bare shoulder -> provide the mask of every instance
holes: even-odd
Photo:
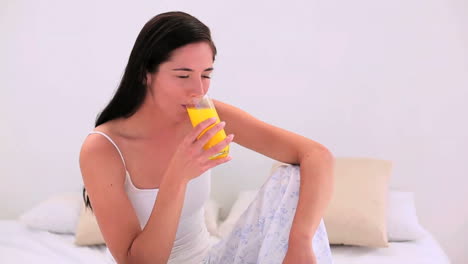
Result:
[[[215,99],[213,99],[213,103],[214,103],[219,115],[222,115],[230,117],[230,116],[235,115],[239,116],[244,116],[249,115],[247,112],[239,108],[225,102]]]
[[[117,150],[109,140],[102,135],[98,134],[90,134],[84,141],[80,153],[79,162],[83,181],[90,199],[94,214],[107,246],[118,263],[125,263],[129,249],[134,239],[141,231],[138,219],[124,187],[125,179],[125,168]]]
[[[122,181],[125,174],[125,167],[117,150],[113,144],[104,136],[100,134],[89,134],[83,142],[80,152],[79,161],[82,174],[86,186],[86,181],[91,180],[89,176],[96,175],[110,175],[116,177],[117,182],[118,184],[119,177]],[[109,134],[108,130],[100,128],[99,131]],[[108,172],[104,173],[100,170],[105,170]],[[108,178],[107,180],[112,180]]]
[[[250,137],[258,132],[262,132],[267,131],[273,127],[264,122],[256,118],[244,110],[230,104],[217,100],[213,99],[216,108],[220,119],[226,122],[225,131],[229,134],[235,134],[234,141],[237,143],[249,148],[252,146],[247,142],[249,137]]]
[[[219,116],[221,120],[226,121],[226,126],[225,128],[226,132],[236,134],[236,136],[246,128],[245,125],[265,125],[265,123],[243,110],[237,107],[227,103],[217,100],[213,99],[216,108]]]

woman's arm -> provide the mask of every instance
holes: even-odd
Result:
[[[124,188],[125,170],[119,155],[112,144],[100,136],[90,135],[84,142],[80,155],[80,164],[83,180],[92,204],[93,210],[105,241],[110,251],[118,263],[166,263],[170,255],[175,236],[184,199],[185,191],[185,183],[165,181],[161,186],[150,218],[145,228],[141,230],[137,216]],[[176,178],[166,174],[167,178]]]
[[[161,183],[156,201],[152,212],[147,224],[140,234],[134,240],[128,253],[129,263],[167,263],[173,246],[185,196],[186,187],[186,183],[182,184],[172,179],[178,179],[168,171],[164,177],[165,181]]]
[[[303,244],[310,245],[320,222],[331,199],[333,188],[333,169],[334,159],[332,155],[329,151],[318,148],[309,147],[310,149],[304,148],[301,152],[299,160],[300,168],[300,184],[299,199],[296,211],[293,221],[290,233],[289,241],[291,246]]]
[[[312,239],[328,204],[331,199],[333,182],[333,168],[334,158],[330,151],[324,146],[317,142],[302,136],[268,124],[259,120],[242,110],[217,100],[213,100],[221,120],[226,121],[226,133],[231,133],[235,134],[235,142],[243,146],[276,160],[286,163],[300,165],[301,179],[299,200],[290,234],[290,243],[312,241]]]

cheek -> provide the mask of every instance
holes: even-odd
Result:
[[[159,93],[165,94],[168,92],[172,91],[177,87],[177,83],[169,78],[165,77],[161,77],[156,80],[155,83],[152,88],[154,92],[158,94]]]

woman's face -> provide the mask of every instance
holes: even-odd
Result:
[[[211,74],[213,70],[213,53],[211,48],[208,43],[202,42],[185,45],[173,51],[170,60],[159,65],[159,70],[153,74],[148,74],[147,78],[150,91],[149,96],[151,96],[155,107],[171,116],[175,117],[183,115],[187,115],[186,110],[184,105],[190,102],[192,98],[204,96],[209,89]]]

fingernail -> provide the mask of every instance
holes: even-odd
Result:
[[[223,121],[218,124],[223,127],[224,127],[226,123],[224,122],[226,121]]]
[[[231,134],[228,136],[229,140],[233,140],[234,136],[234,134]]]

